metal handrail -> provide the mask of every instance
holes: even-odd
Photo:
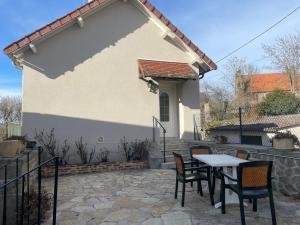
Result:
[[[155,141],[155,128],[157,128],[159,124],[160,128],[162,128],[163,132],[163,152],[164,164],[166,161],[166,142],[165,138],[166,130],[159,120],[155,117],[153,115],[153,141]]]
[[[57,196],[58,176],[58,171],[59,157],[57,156],[50,159],[41,163],[41,154],[42,150],[39,148],[38,155],[38,166],[37,166],[29,170],[29,163],[27,166],[27,170],[28,171],[19,176],[18,165],[18,157],[16,160],[16,177],[8,181],[7,174],[7,165],[4,165],[5,171],[4,180],[4,184],[0,186],[0,190],[3,189],[3,202],[2,225],[6,225],[7,207],[7,187],[11,184],[16,183],[15,191],[16,189],[16,224],[23,224],[24,214],[24,208],[25,182],[27,178],[27,204],[29,204],[29,183],[30,174],[37,170],[38,172],[38,213],[37,217],[38,221],[37,224],[40,225],[41,223],[41,210],[42,204],[41,206],[42,190],[41,186],[42,172],[42,167],[49,163],[49,162],[54,161],[55,168],[54,183],[53,207],[53,212],[52,225],[56,225]],[[21,188],[22,192],[21,199],[21,214],[19,219],[19,183],[20,179],[22,181]],[[29,224],[29,213],[27,216],[27,224]],[[29,154],[27,154],[27,160],[29,160]]]

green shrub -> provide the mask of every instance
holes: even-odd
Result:
[[[257,109],[257,113],[261,116],[265,116],[284,115],[293,114],[297,112],[299,105],[299,101],[293,93],[279,90],[275,90],[269,94],[265,97],[264,101],[258,104]]]

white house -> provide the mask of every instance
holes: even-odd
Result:
[[[85,141],[92,145],[103,145],[115,149],[120,140],[124,135],[128,140],[137,139],[153,138],[153,116],[161,121],[167,132],[167,137],[175,137],[183,139],[192,139],[194,126],[193,121],[193,114],[200,114],[199,97],[199,76],[217,68],[216,64],[209,58],[189,39],[181,32],[147,0],[94,0],[77,9],[6,47],[4,51],[23,73],[23,105],[22,134],[32,137],[34,129],[49,129],[54,128],[56,136],[61,140],[66,139],[75,140],[82,136]],[[199,20],[195,26],[201,27]]]

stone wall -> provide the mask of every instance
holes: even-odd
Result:
[[[98,164],[80,165],[65,165],[59,166],[59,176],[80,174],[98,172],[106,172],[118,170],[140,169],[143,169],[148,167],[148,162],[146,161],[134,161],[132,162],[125,162],[103,163]],[[42,176],[45,177],[50,177],[54,176],[54,166],[46,166],[42,168]]]
[[[229,144],[217,144],[213,142],[191,141],[189,145],[209,145],[214,153],[222,153],[226,154],[235,155],[236,150],[247,150],[250,154],[250,159],[253,160],[257,159],[260,160],[266,160],[273,161],[273,171],[272,175],[274,178],[273,182],[273,186],[274,190],[277,190],[286,195],[295,197],[300,198],[300,150],[289,151],[291,150],[276,150],[270,147],[256,146],[249,145]]]

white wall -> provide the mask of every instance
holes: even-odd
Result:
[[[240,142],[240,135],[239,131],[212,131],[210,134],[210,138],[213,142],[216,135],[222,135],[227,137],[228,139],[228,143],[233,144],[241,143]],[[243,135],[252,136],[262,136],[262,145],[265,146],[272,146],[271,141],[270,143],[271,138],[270,138],[273,134],[262,132],[243,131]]]
[[[57,136],[61,139],[67,138],[76,139],[81,136],[92,145],[97,145],[97,136],[103,136],[107,145],[119,143],[120,138],[124,136],[130,139],[152,137],[152,116],[159,117],[159,96],[149,91],[145,82],[138,78],[138,68],[137,59],[141,58],[182,62],[190,62],[191,58],[187,53],[165,40],[161,38],[162,31],[153,23],[128,2],[118,1],[107,8],[87,18],[82,30],[76,24],[64,31],[37,45],[38,54],[34,54],[29,51],[25,52],[24,57],[25,62],[23,70],[23,128],[22,133],[31,136],[34,129],[46,129],[55,128]],[[180,125],[180,133],[191,132],[192,114],[199,109],[199,90],[197,81],[188,81],[183,86],[182,91],[181,116],[184,120]],[[193,100],[188,98],[194,96]]]

